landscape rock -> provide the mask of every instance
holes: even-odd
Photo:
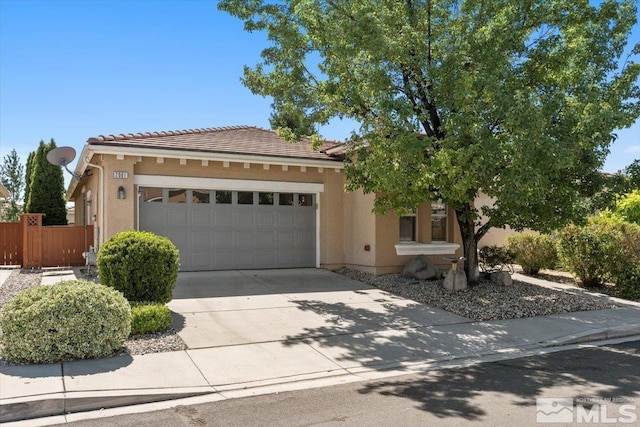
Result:
[[[446,275],[443,282],[443,287],[450,291],[458,291],[463,290],[467,288],[467,278],[464,270],[460,269],[454,270],[449,270]]]
[[[402,276],[406,278],[412,278],[423,281],[440,277],[439,276],[439,272],[437,268],[435,268],[431,260],[424,255],[420,255],[407,263],[403,269]]]
[[[508,272],[504,271],[499,271],[501,272],[497,272],[491,273],[489,277],[491,281],[492,282],[498,285],[503,286],[511,286],[513,283],[511,276]]]

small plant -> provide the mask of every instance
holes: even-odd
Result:
[[[172,298],[172,292],[175,287],[179,265],[179,252],[173,243],[168,239],[149,232],[137,231],[125,231],[113,236],[103,244],[98,253],[97,260],[99,279],[102,284],[112,287],[122,292],[128,300],[134,302],[149,301],[161,303],[168,303]]]
[[[515,263],[519,264],[526,274],[537,274],[541,269],[548,268],[555,268],[558,259],[555,239],[551,236],[546,234],[528,233],[524,233],[508,236],[506,245],[507,249],[513,254]]]
[[[70,280],[47,286],[39,286],[22,291],[7,302],[0,311],[0,340],[4,346],[3,353],[8,361],[18,363],[52,363],[67,360],[103,357],[111,354],[122,346],[130,331],[131,313],[129,304],[122,294],[108,287],[81,280]]]
[[[513,254],[506,248],[495,245],[490,246],[484,246],[479,251],[479,265],[483,272],[488,273],[492,273],[502,271],[507,271],[512,273],[513,269],[512,265],[514,258]]]
[[[131,304],[131,335],[147,334],[164,331],[168,329],[172,322],[172,316],[168,307],[162,304],[150,302],[135,302]]]

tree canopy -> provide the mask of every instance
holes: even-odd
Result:
[[[287,1],[221,0],[218,7],[243,20],[247,31],[265,31],[271,46],[263,50],[261,63],[244,69],[243,83],[255,94],[273,97],[274,116],[295,117],[288,121],[301,129],[283,129],[283,134],[293,139],[334,118],[351,118],[361,125],[351,138],[352,145],[367,147],[353,152],[353,162],[347,166],[348,188],[376,193],[375,211],[382,212],[392,209],[400,213],[429,200],[441,199],[455,211],[463,238],[467,273],[471,280],[477,279],[476,244],[492,226],[551,230],[583,214],[583,200],[597,189],[599,173],[616,129],[629,126],[640,116],[639,64],[631,60],[640,52],[640,45],[627,52],[627,40],[638,15],[634,1],[604,1],[596,8],[586,0],[453,0],[359,1],[325,0]],[[474,202],[481,191],[496,201],[492,206],[476,207]]]
[[[18,222],[21,209],[17,204],[21,199],[22,192],[24,187],[24,168],[14,148],[10,153],[4,157],[2,165],[0,165],[0,181],[5,188],[9,191],[10,195],[7,207],[3,210],[1,220],[12,222]]]
[[[61,167],[50,164],[46,158],[46,154],[57,146],[52,138],[50,143],[46,144],[41,140],[37,150],[33,156],[30,156],[31,166],[26,168],[31,172],[29,187],[29,199],[27,203],[25,211],[31,213],[43,213],[43,225],[67,225],[66,212],[66,204],[64,196],[64,180]]]

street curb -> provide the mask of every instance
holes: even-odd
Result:
[[[610,328],[601,328],[570,335],[549,341],[544,343],[539,343],[543,347],[552,347],[590,342],[607,340],[611,339],[622,338],[630,336],[640,335],[640,325],[629,326]]]
[[[217,393],[212,387],[193,387],[182,389],[156,389],[142,390],[89,392],[57,393],[45,395],[20,397],[19,398],[5,399],[0,404],[0,424],[19,421],[27,421],[33,419],[63,415],[70,413],[84,412],[172,400]]]

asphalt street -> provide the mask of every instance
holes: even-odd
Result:
[[[189,406],[182,406],[160,411],[73,422],[74,427],[112,426],[117,427],[149,426],[158,427],[193,426],[473,426],[481,424],[491,426],[540,426],[539,421],[563,421],[552,425],[592,424],[603,425],[640,425],[640,341],[555,352],[518,359],[447,369],[412,375],[312,389],[228,400]],[[544,406],[552,402],[556,409],[567,401],[573,405],[552,413]]]

